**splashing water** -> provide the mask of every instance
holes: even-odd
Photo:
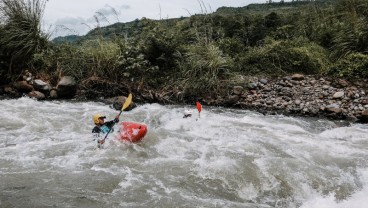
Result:
[[[112,120],[118,112],[101,103],[94,102],[38,101],[27,98],[9,100],[1,100],[0,129],[0,207],[205,207],[322,207],[331,208],[348,207],[361,208],[366,207],[368,190],[368,129],[367,125],[355,124],[342,127],[329,120],[299,118],[280,116],[265,116],[250,111],[203,107],[200,118],[194,106],[163,106],[156,104],[145,104],[131,111],[122,113],[120,120],[144,123],[148,126],[148,133],[140,144],[120,143],[106,143],[104,149],[98,149],[91,132],[93,125],[91,117],[96,113],[102,113]],[[193,110],[193,116],[183,119],[183,112],[187,109]],[[117,130],[107,140],[112,141]]]

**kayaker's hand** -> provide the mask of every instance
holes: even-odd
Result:
[[[119,121],[119,116],[116,116],[114,120],[115,123],[118,123]]]
[[[98,144],[104,144],[105,140],[98,140]]]

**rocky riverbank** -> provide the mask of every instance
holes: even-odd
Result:
[[[246,109],[252,109],[269,114],[273,114],[278,113],[288,115],[293,115],[319,117],[324,117],[332,119],[340,119],[355,122],[368,122],[368,80],[362,80],[351,82],[341,79],[322,78],[314,76],[307,76],[300,74],[296,74],[272,79],[260,78],[255,77],[246,84],[246,87],[240,86],[235,86],[232,93],[224,102],[231,106]]]
[[[267,114],[277,114],[318,117],[355,122],[368,123],[368,80],[359,80],[352,82],[342,79],[323,78],[314,76],[298,74],[294,74],[289,76],[275,78],[259,77],[248,77],[239,85],[232,86],[227,96],[220,96],[216,98],[199,98],[203,105],[220,106],[253,110]],[[40,79],[34,79],[30,73],[26,73],[21,80],[9,85],[2,86],[0,90],[0,96],[14,98],[22,96],[28,96],[39,100],[48,99],[66,99],[83,97],[83,93],[80,93],[78,85],[72,77],[62,77],[58,83],[53,87],[48,83]],[[151,102],[180,104],[166,96],[160,96],[153,92],[140,91],[140,94],[135,92],[135,98],[141,102]],[[122,96],[118,97],[103,99],[108,104],[114,106],[117,110],[126,99]],[[169,92],[166,94],[174,94]]]

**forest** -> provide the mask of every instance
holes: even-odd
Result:
[[[368,0],[327,0],[280,2],[253,4],[238,8],[223,7],[214,12],[209,12],[204,3],[200,2],[201,13],[179,18],[154,20],[145,18],[126,23],[117,23],[103,27],[97,26],[104,20],[103,15],[96,16],[97,27],[84,36],[75,36],[59,37],[51,40],[50,35],[41,30],[41,22],[47,1],[39,0],[28,1],[24,0],[2,0],[0,8],[0,85],[8,84],[20,79],[22,73],[26,70],[45,81],[54,84],[64,75],[72,76],[77,80],[85,97],[92,99],[98,96],[112,97],[127,91],[139,93],[144,90],[180,92],[179,101],[195,95],[213,95],[225,93],[229,87],[238,84],[240,76],[283,76],[294,73],[349,79],[368,79]]]

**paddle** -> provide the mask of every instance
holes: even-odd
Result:
[[[119,118],[122,112],[123,111],[131,104],[132,100],[132,94],[130,93],[128,97],[125,101],[121,109],[119,114],[118,115]],[[105,140],[111,131],[111,130],[113,126],[109,129],[109,130],[107,134],[105,135],[104,139],[99,141],[100,144],[103,144]]]
[[[202,109],[202,106],[199,101],[196,101],[196,106],[199,113],[199,119],[200,117],[200,113]]]

